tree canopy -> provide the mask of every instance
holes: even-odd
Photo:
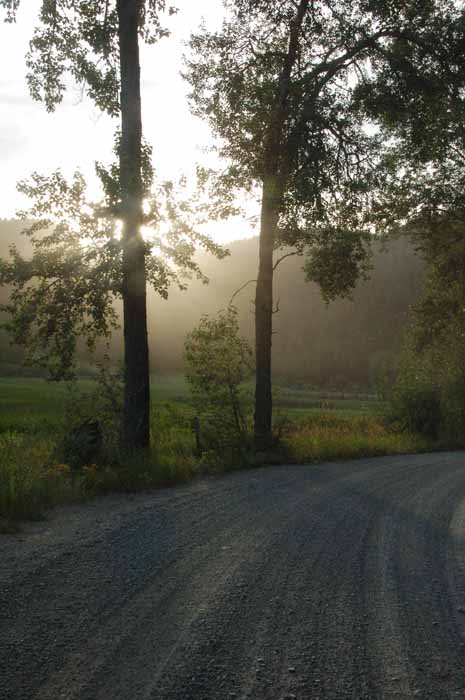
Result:
[[[123,441],[129,447],[147,447],[150,441],[150,379],[146,300],[147,281],[153,281],[164,291],[171,273],[158,257],[148,259],[149,249],[140,228],[148,223],[144,210],[144,197],[147,193],[146,177],[150,169],[144,169],[147,152],[143,147],[139,49],[139,38],[150,43],[168,34],[159,17],[166,10],[170,15],[177,11],[162,0],[42,0],[38,20],[27,57],[29,89],[33,98],[43,102],[51,112],[63,98],[68,76],[79,84],[100,109],[112,116],[120,116],[120,136],[117,140],[118,164],[108,172],[98,166],[108,202],[106,212],[118,217],[122,223],[119,270],[121,277],[120,291],[123,302],[125,359]],[[55,258],[63,254],[63,246],[70,246],[71,259],[82,264],[84,257],[79,255],[75,238],[68,223],[58,225],[53,235],[45,236],[42,242],[33,239],[36,250],[24,280],[21,271],[24,262],[16,253],[12,265],[3,267],[3,280],[15,284],[11,313],[16,314],[15,338],[24,342],[32,336],[40,346],[49,347],[54,328],[68,333],[69,340],[56,340],[53,346],[64,358],[55,375],[69,371],[77,332],[85,332],[92,345],[95,331],[109,332],[104,311],[109,315],[109,290],[94,286],[91,281],[101,264],[101,251],[85,256],[89,269],[86,279],[90,286],[80,290],[85,305],[78,310],[78,295],[57,293],[61,285],[55,279],[62,273],[70,280],[69,266],[61,259],[61,265],[55,265]],[[178,233],[177,245],[173,245],[173,233],[164,245],[175,259],[192,268],[193,243],[185,226]],[[42,189],[55,207],[59,204],[54,189],[60,178],[59,174],[56,181],[37,179],[32,190],[42,214],[48,212]],[[53,291],[52,302],[48,307],[28,282],[38,277],[49,292]],[[71,304],[68,318],[61,312],[62,327],[51,317],[44,331],[45,316],[66,306],[66,299]],[[57,185],[67,196],[77,192],[80,207],[85,205],[80,184],[68,186],[62,182]],[[19,4],[16,0],[1,0],[8,21],[14,21]],[[94,242],[101,234],[102,210],[94,209],[98,223],[90,233]],[[105,247],[107,258],[117,249],[111,227],[103,223],[112,245]],[[171,221],[172,193],[166,187],[168,217]],[[92,332],[84,319],[84,314],[91,315],[96,323]],[[72,213],[85,227],[89,224],[71,205]],[[31,318],[31,309],[38,308],[41,301],[43,313]],[[158,203],[149,213],[159,223]],[[103,296],[100,301],[95,300],[98,289]]]
[[[28,364],[47,368],[54,379],[72,378],[75,372],[77,343],[81,338],[92,350],[100,339],[108,339],[120,322],[115,310],[115,301],[122,298],[122,251],[119,182],[112,172],[118,169],[116,165],[107,169],[99,163],[97,167],[105,187],[105,200],[95,202],[88,198],[86,181],[78,171],[70,182],[58,171],[49,176],[34,173],[30,179],[19,184],[19,189],[33,200],[31,208],[21,212],[26,225],[22,233],[29,239],[33,256],[22,255],[16,243],[10,247],[10,259],[0,261],[0,285],[8,285],[11,290],[9,301],[1,307],[10,318],[5,324],[15,342],[26,347]],[[194,276],[204,282],[208,281],[194,256],[200,247],[220,257],[226,252],[195,226],[203,221],[194,201],[182,192],[182,184],[166,181],[154,187],[150,177],[150,154],[146,147],[144,237],[148,283],[162,298],[167,298],[170,285],[174,284],[184,290],[187,278]]]
[[[217,177],[218,190],[257,192],[261,199],[259,260],[255,303],[257,375],[255,415],[255,431],[258,442],[267,442],[271,434],[271,348],[272,338],[274,249],[287,245],[307,254],[307,276],[317,281],[328,299],[351,291],[359,274],[366,272],[369,255],[369,242],[374,229],[372,210],[378,191],[384,189],[383,152],[386,142],[384,132],[370,122],[369,100],[380,86],[404,81],[413,96],[424,71],[433,72],[439,64],[438,78],[444,80],[450,47],[455,52],[456,27],[461,15],[454,3],[446,0],[420,2],[400,0],[392,2],[309,0],[274,2],[266,1],[226,0],[227,16],[220,31],[209,31],[204,27],[191,37],[191,54],[186,63],[186,75],[192,86],[191,101],[195,114],[207,119],[218,139],[218,153],[226,162],[225,170]]]
[[[217,33],[202,29],[191,37],[192,57],[187,58],[186,75],[192,87],[190,98],[194,113],[207,119],[218,140],[217,152],[226,165],[218,180],[233,190],[257,191],[274,166],[279,181],[279,219],[274,246],[293,245],[310,253],[308,272],[330,296],[349,290],[365,263],[372,228],[371,207],[376,191],[385,185],[380,159],[387,136],[372,123],[379,120],[379,101],[385,100],[385,114],[391,114],[392,130],[410,128],[400,119],[407,110],[408,99],[425,104],[414,130],[424,135],[429,127],[441,131],[441,121],[430,109],[435,93],[458,80],[448,61],[459,45],[460,14],[453,2],[336,2],[329,0],[314,2],[250,2],[239,0],[226,2],[227,18]],[[269,142],[279,106],[284,107],[280,139],[274,153],[275,165],[270,165]],[[431,80],[429,99],[417,88]],[[328,266],[328,261],[339,258],[348,264]],[[284,85],[285,64],[293,59]],[[289,49],[294,31],[296,38],[292,57]]]
[[[48,111],[53,111],[62,100],[68,85],[67,75],[83,86],[88,95],[101,110],[115,117],[120,115],[120,51],[118,35],[118,0],[42,0],[37,22],[26,59],[28,69],[27,80],[32,97],[44,103]],[[171,15],[177,12],[176,8],[163,0],[145,0],[137,3],[139,34],[144,41],[151,43],[169,35],[168,29],[164,27],[161,18],[164,13]],[[21,0],[0,0],[0,7],[6,8],[6,21],[15,21]]]

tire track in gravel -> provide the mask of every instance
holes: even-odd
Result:
[[[0,699],[5,700],[129,700],[221,700],[225,698],[341,700],[456,700],[465,698],[465,453],[442,453],[303,467],[278,467],[235,474],[160,493],[109,512],[102,529],[81,525],[81,541],[63,536],[55,556],[51,548],[25,542],[24,569],[20,568],[6,545],[6,565],[0,573]],[[11,546],[22,546],[13,538],[8,539]]]

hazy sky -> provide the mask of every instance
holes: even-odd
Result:
[[[71,89],[55,113],[48,114],[42,104],[33,102],[29,95],[25,80],[26,69],[24,60],[41,0],[22,0],[16,25],[0,24],[0,211],[0,217],[13,216],[16,210],[26,203],[16,191],[16,182],[35,170],[45,174],[59,167],[69,176],[77,167],[89,178],[94,178],[94,160],[109,161],[116,123],[100,113],[88,99],[83,99],[77,87]],[[212,143],[208,126],[190,115],[186,99],[188,86],[179,75],[182,54],[186,51],[183,43],[204,17],[209,27],[219,26],[223,15],[221,0],[177,0],[178,14],[165,22],[171,31],[171,36],[154,46],[141,48],[143,118],[144,135],[154,147],[154,165],[160,176],[172,177],[181,172],[188,173],[202,157],[201,149]],[[248,225],[237,221],[217,226],[210,232],[220,241],[251,235]]]

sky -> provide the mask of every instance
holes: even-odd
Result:
[[[78,168],[95,188],[94,161],[111,161],[114,132],[118,122],[104,115],[74,85],[69,89],[62,104],[50,115],[43,105],[31,100],[26,83],[25,56],[37,17],[40,0],[22,0],[16,24],[0,24],[0,218],[13,217],[16,211],[28,203],[16,190],[16,183],[34,171],[45,175],[60,167],[68,177]],[[141,47],[142,100],[144,137],[153,145],[155,171],[163,178],[192,173],[196,163],[205,159],[204,149],[212,145],[213,140],[208,126],[190,114],[186,97],[189,87],[179,75],[183,53],[188,50],[183,44],[204,19],[210,29],[220,26],[223,15],[222,0],[177,0],[178,14],[165,21],[172,35],[155,45]],[[254,235],[248,223],[237,220],[209,226],[209,233],[220,242]]]

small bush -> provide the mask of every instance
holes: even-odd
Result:
[[[396,420],[408,431],[418,433],[428,438],[435,439],[437,438],[442,420],[441,396],[437,388],[433,386],[421,386],[414,385],[401,385],[394,394],[391,406],[391,411]]]
[[[122,421],[123,397],[123,385],[121,371],[111,371],[105,366],[100,366],[95,387],[87,390],[80,389],[76,383],[70,383],[65,404],[65,417],[63,435],[58,448],[57,457],[61,457],[72,466],[73,470],[80,470],[85,465],[98,462],[108,463],[115,460],[118,454]]]
[[[187,365],[187,380],[191,394],[193,406],[200,422],[200,440],[203,451],[210,452],[227,453],[241,448],[246,444],[251,428],[251,398],[246,383],[253,371],[253,353],[247,341],[240,336],[236,307],[231,306],[221,311],[215,317],[203,316],[198,325],[188,336],[185,343],[185,357]]]
[[[79,485],[72,482],[69,465],[55,462],[52,458],[53,444],[49,439],[34,438],[10,432],[0,434],[0,518],[3,522],[3,530],[8,529],[8,523],[21,519],[37,519],[43,517],[46,509],[64,500],[75,499],[79,494]]]
[[[101,423],[97,420],[89,418],[74,426],[71,430],[67,431],[63,440],[60,448],[65,460],[75,472],[87,465],[102,457],[103,437]]]

